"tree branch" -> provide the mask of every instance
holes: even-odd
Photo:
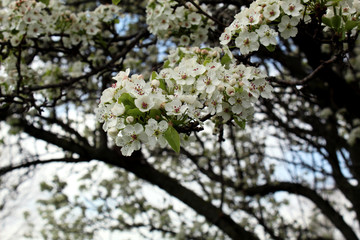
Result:
[[[189,0],[189,2],[190,2],[197,8],[200,13],[204,15],[208,18],[215,22],[216,23],[220,26],[225,27],[227,27],[227,25],[225,25],[225,24],[221,22],[217,19],[210,15],[206,12],[196,3],[192,0]]]
[[[325,200],[315,191],[302,185],[297,183],[281,182],[276,182],[278,183],[266,184],[242,190],[246,195],[253,196],[258,195],[262,196],[273,193],[284,191],[295,194],[303,196],[307,198],[313,202],[321,211],[343,235],[347,240],[358,240],[358,238],[350,226],[346,223],[341,215],[331,206],[329,202]]]
[[[134,174],[140,178],[147,181],[164,190],[172,196],[177,198],[193,209],[199,214],[203,216],[211,223],[217,226],[233,239],[252,240],[257,240],[258,238],[252,233],[248,231],[243,227],[238,224],[228,215],[210,203],[204,200],[195,193],[182,185],[176,180],[161,172],[154,168],[146,162],[143,155],[139,151],[134,153],[131,157],[125,157],[121,155],[117,148],[112,150],[106,149],[96,149],[89,146],[81,146],[68,139],[60,137],[53,133],[42,129],[40,129],[28,124],[24,119],[20,121],[25,133],[38,139],[40,139],[64,149],[64,150],[79,154],[81,158],[90,159],[88,160],[94,159],[122,168]]]
[[[300,80],[294,81],[288,81],[274,77],[268,77],[267,80],[281,84],[286,84],[284,85],[292,86],[303,85],[312,79],[318,74],[320,70],[322,70],[325,66],[334,62],[338,59],[338,56],[333,56],[333,57],[326,61],[325,61],[321,64],[313,71],[307,76]]]
[[[128,46],[123,48],[123,51],[122,51],[108,62],[95,69],[88,73],[79,77],[69,78],[64,81],[59,83],[49,84],[41,86],[32,86],[25,89],[28,91],[36,91],[44,89],[52,88],[67,87],[83,79],[85,79],[97,74],[98,73],[108,68],[121,58],[124,58],[129,51],[135,46],[138,44],[141,39],[149,35],[149,32],[146,30],[142,30],[144,31],[139,32],[134,39]]]
[[[49,163],[59,162],[70,163],[85,162],[89,161],[89,159],[83,158],[57,158],[59,159],[55,159],[39,160],[31,161],[23,163],[16,165],[11,165],[3,167],[0,168],[0,177],[10,172],[18,169],[34,167],[38,165],[41,165]]]
[[[109,164],[123,168],[133,173],[140,178],[145,180],[159,187],[164,190],[172,196],[176,197],[194,210],[199,214],[203,216],[211,223],[217,226],[229,236],[233,239],[252,240],[258,239],[253,233],[249,232],[235,222],[232,218],[210,203],[205,201],[192,191],[182,185],[176,180],[157,170],[147,163],[140,152],[136,152],[131,158],[124,158],[119,154],[117,155],[112,152],[106,150],[96,152],[97,158]]]

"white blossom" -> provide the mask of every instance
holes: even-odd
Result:
[[[147,95],[143,95],[145,96],[141,96],[136,99],[135,100],[135,104],[138,109],[143,112],[149,111],[155,104],[151,96]]]
[[[125,110],[125,105],[124,107],[123,103],[117,103],[117,101],[111,109],[112,114],[114,114],[116,116],[120,116],[120,115],[124,114]]]
[[[238,37],[235,39],[235,43],[238,48],[239,48],[241,53],[245,55],[253,51],[259,50],[257,49],[259,48],[258,35],[254,32],[243,32],[245,33],[240,33]]]
[[[263,16],[269,21],[273,21],[279,17],[280,15],[280,8],[279,4],[275,3],[273,4],[266,5],[264,9],[263,10]]]
[[[154,147],[158,142],[162,148],[166,146],[167,144],[167,142],[163,135],[163,134],[168,128],[168,123],[164,120],[157,122],[157,121],[153,119],[149,119],[147,124],[145,127],[145,133],[147,134],[148,138],[148,144],[152,147]]]
[[[294,18],[296,17],[290,18],[289,16],[285,15],[281,18],[281,21],[278,26],[280,34],[283,38],[287,39],[291,37],[295,37],[298,32],[297,28],[296,27],[299,22],[299,18]]]
[[[290,16],[296,17],[300,16],[301,12],[303,11],[304,7],[301,3],[300,0],[286,0],[281,2],[281,7],[286,14]]]
[[[271,28],[267,25],[263,25],[258,29],[257,28],[256,33],[259,35],[260,43],[265,46],[274,45],[278,44],[277,43],[277,41],[276,37],[278,36],[278,32]]]
[[[186,111],[187,107],[187,105],[182,103],[179,99],[175,99],[165,104],[165,110],[166,110],[168,115],[181,115]]]
[[[171,37],[177,42],[184,46],[188,46],[195,43],[199,44],[203,41],[207,40],[208,31],[212,28],[212,22],[202,16],[194,5],[189,2],[185,3],[187,7],[181,6],[174,0],[158,0],[156,1],[149,1],[146,10],[147,13],[146,20],[150,32],[156,35],[161,39],[167,39]],[[207,12],[206,5],[202,5],[201,7],[203,11]],[[184,32],[188,32],[189,34],[184,35]]]
[[[135,125],[128,125],[122,130],[121,135],[116,137],[116,142],[118,146],[121,146],[121,151],[124,156],[130,156],[134,150],[135,151],[136,151],[140,149],[141,145],[141,141],[146,141],[147,137],[145,133],[144,134],[144,129],[142,125],[138,123],[133,124]]]
[[[108,88],[104,90],[100,99],[101,103],[104,103],[111,102],[113,98],[115,90],[114,88]]]

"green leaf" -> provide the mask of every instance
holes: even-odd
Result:
[[[158,75],[155,71],[153,71],[151,76],[151,80],[155,79]]]
[[[322,17],[322,22],[326,25],[332,28],[332,22],[330,18]]]
[[[235,87],[236,92],[241,93],[245,90],[244,89],[242,85],[241,87]]]
[[[41,0],[39,1],[43,3],[47,6],[48,6],[50,1],[51,0]]]
[[[98,41],[103,48],[106,49],[108,48],[107,45],[106,41],[103,40],[101,36],[101,34],[98,40],[100,41]]]
[[[42,192],[45,191],[50,191],[54,188],[53,187],[45,182],[41,182],[40,185],[40,189]]]
[[[224,65],[229,65],[227,64],[231,63],[231,59],[228,54],[225,54],[221,59],[221,64]]]
[[[346,31],[345,33],[344,28],[342,28],[340,34],[341,32],[341,39],[340,37],[339,41],[344,41],[346,38]]]
[[[241,129],[245,129],[246,124],[246,120],[240,120],[236,117],[234,117],[234,120]]]
[[[180,52],[178,54],[180,58],[179,61],[180,62],[185,55],[185,53],[180,50],[177,50]]]
[[[117,5],[119,4],[121,0],[112,0],[112,4]]]
[[[166,86],[165,80],[163,79],[159,79],[160,83],[159,89],[160,88],[165,91],[167,91]]]
[[[150,118],[156,119],[160,117],[161,117],[162,113],[160,109],[151,109],[149,115]]]
[[[156,6],[156,2],[154,1],[147,6],[148,7],[152,9],[155,9]]]
[[[124,93],[119,97],[118,102],[119,103],[123,103],[125,106],[130,105],[128,106],[133,106],[133,107],[135,106],[134,101],[134,100],[129,93]]]
[[[137,108],[133,108],[128,110],[127,109],[126,114],[134,117],[139,117],[139,116],[141,117],[145,115],[146,114],[142,112]]]
[[[333,16],[331,19],[332,27],[337,30],[340,28],[341,24],[341,16],[337,15]]]
[[[331,6],[336,6],[343,0],[332,0],[330,7]]]
[[[166,61],[165,62],[163,66],[163,68],[168,68],[170,64],[170,61],[168,60]]]
[[[350,31],[357,26],[359,26],[359,21],[347,21],[345,24],[345,31],[348,32]]]
[[[274,52],[276,47],[276,45],[269,45],[265,47],[267,48],[266,49],[270,52]]]
[[[180,138],[179,134],[174,127],[170,126],[169,126],[167,130],[164,133],[164,137],[175,152],[178,153],[180,152]]]
[[[208,58],[207,57],[203,63],[204,67],[205,66],[209,63],[213,61],[212,60]]]

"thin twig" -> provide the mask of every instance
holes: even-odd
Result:
[[[329,59],[330,60],[325,61],[321,64],[312,72],[309,75],[302,79],[297,81],[288,81],[274,77],[268,77],[267,79],[272,82],[280,83],[281,84],[285,84],[290,86],[303,85],[315,77],[315,75],[327,65],[332,63],[336,61],[338,58],[338,56],[336,55]]]
[[[189,0],[189,2],[190,2],[198,9],[200,13],[204,15],[208,18],[212,20],[221,26],[226,27],[228,27],[223,23],[221,22],[217,19],[213,17],[206,12],[196,3],[192,0]]]

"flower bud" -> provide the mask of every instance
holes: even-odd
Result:
[[[223,84],[219,84],[217,87],[217,89],[221,92],[222,92],[226,89],[225,88]]]
[[[126,119],[126,123],[132,123],[134,121],[134,117],[132,116],[128,116]]]
[[[155,88],[158,88],[160,85],[160,81],[156,79],[155,79],[151,81],[151,86]]]
[[[219,53],[217,51],[214,51],[214,53],[213,51],[211,55],[213,55],[211,56],[215,58],[219,56]]]
[[[201,54],[206,55],[210,52],[207,51],[209,50],[203,49],[201,50]]]
[[[235,91],[234,87],[232,87],[230,86],[226,88],[226,94],[229,96],[234,96],[235,95]]]
[[[231,79],[229,83],[232,87],[233,86],[238,82],[234,79]]]

